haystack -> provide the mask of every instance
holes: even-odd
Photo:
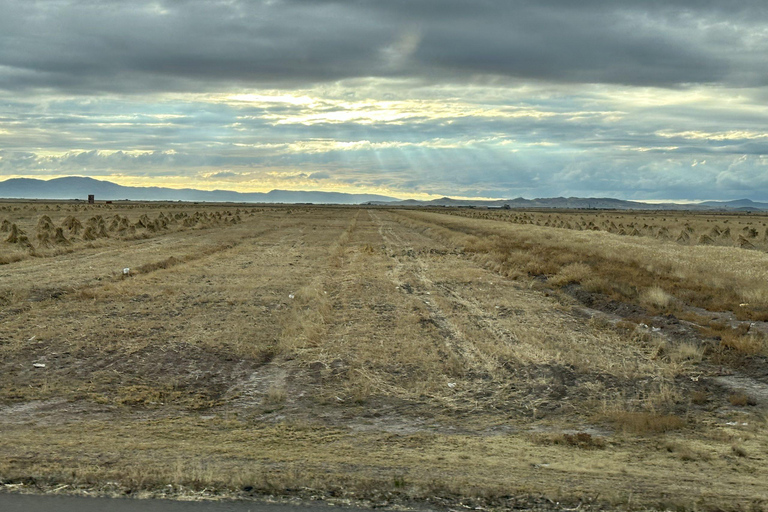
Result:
[[[38,231],[42,230],[46,231],[50,231],[53,227],[53,223],[51,219],[48,215],[44,215],[40,217],[36,227]]]
[[[743,236],[741,234],[738,238],[737,242],[740,248],[745,249],[755,249],[755,246],[748,240]]]
[[[31,245],[27,236],[25,232],[21,229],[14,223],[10,228],[10,232],[9,236],[4,240],[8,243],[23,245]]]
[[[96,229],[93,226],[89,225],[85,228],[85,230],[83,234],[83,239],[87,241],[92,241],[97,239],[98,237]]]
[[[55,233],[53,239],[53,243],[60,245],[68,245],[71,243],[65,236],[63,232],[63,228],[57,227],[55,229]]]
[[[758,230],[754,228],[750,227],[745,227],[743,231],[744,231],[744,236],[747,238],[757,238],[759,234]]]
[[[68,229],[71,233],[76,235],[79,234],[83,227],[82,223],[75,217],[70,215],[63,220],[62,226]]]
[[[52,244],[51,239],[51,235],[50,230],[42,229],[37,231],[36,237],[38,241],[38,245],[41,247],[50,247]]]

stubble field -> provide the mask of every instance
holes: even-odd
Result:
[[[560,218],[523,222],[542,213],[300,206],[73,204],[11,202],[0,204],[0,483],[5,489],[185,497],[237,497],[271,495],[372,504],[430,503],[448,507],[514,508],[757,510],[768,506],[766,408],[768,404],[768,256],[761,247],[765,217],[748,215],[718,218],[718,232],[736,224],[750,246],[737,242],[700,243],[658,234],[667,218],[653,222],[639,213],[622,223],[600,211],[577,214],[600,229],[580,229]],[[676,227],[712,231],[708,216],[690,216]],[[610,223],[646,228],[612,233]]]

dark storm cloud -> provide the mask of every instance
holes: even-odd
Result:
[[[305,0],[163,1],[143,2],[67,0],[28,2],[4,0],[0,4],[0,87],[10,90],[37,88],[83,93],[173,91],[263,86],[267,84],[294,86],[359,77],[407,77],[439,82],[498,77],[555,81],[670,86],[693,83],[764,84],[767,76],[765,29],[768,19],[764,2],[664,1],[557,1],[357,0],[341,1]]]

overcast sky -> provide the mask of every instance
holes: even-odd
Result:
[[[630,199],[768,199],[768,1],[694,0],[221,0],[0,0],[0,178],[78,175],[110,180],[122,184],[266,191],[276,188],[378,193],[400,197],[498,197],[607,196]]]

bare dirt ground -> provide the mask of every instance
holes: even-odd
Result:
[[[134,223],[140,215],[180,219],[165,229],[116,234],[88,242],[74,236],[66,249],[19,249],[18,244],[0,243],[10,258],[0,271],[0,482],[8,490],[191,497],[278,495],[377,505],[430,503],[440,507],[521,508],[758,510],[768,504],[765,419],[768,380],[759,322],[730,318],[727,329],[751,337],[727,338],[721,313],[675,302],[674,315],[640,299],[634,304],[562,277],[565,273],[513,272],[479,248],[477,240],[524,239],[532,228],[568,244],[567,236],[593,237],[596,247],[617,235],[505,224],[493,219],[464,219],[441,214],[374,208],[272,207],[161,206],[126,209],[119,205],[73,211],[26,205],[0,213],[30,234],[43,213],[57,226],[66,216],[122,215]],[[721,248],[664,246],[664,250],[709,251]],[[763,264],[760,251],[749,251],[758,266]],[[185,220],[206,212],[206,222]]]

